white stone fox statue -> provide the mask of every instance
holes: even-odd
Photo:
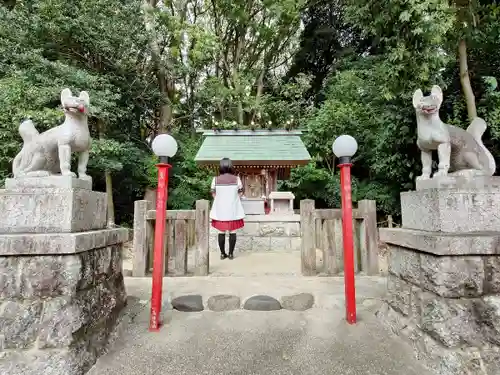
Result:
[[[450,175],[482,176],[492,176],[497,168],[493,157],[483,144],[482,137],[487,127],[486,122],[480,118],[475,118],[469,126],[466,131],[461,128],[443,123],[439,116],[439,110],[443,100],[443,95],[439,86],[433,86],[430,96],[424,96],[420,89],[416,90],[413,96],[413,105],[416,111],[418,136],[417,145],[421,151],[422,169],[422,175],[417,179],[429,179],[431,175],[432,159],[432,151],[437,150],[439,159],[438,170],[433,176],[447,176],[449,172],[455,172]]]
[[[65,120],[61,125],[46,131],[40,134],[36,129],[32,121],[28,120],[22,122],[19,128],[19,132],[24,142],[22,150],[18,153],[13,162],[13,173],[15,178],[34,176],[48,176],[61,173],[66,176],[76,176],[71,170],[71,152],[79,152],[78,169],[78,178],[90,181],[91,177],[86,174],[86,170],[89,157],[89,151],[91,144],[91,139],[87,121],[90,102],[88,92],[82,91],[78,97],[73,96],[70,90],[66,88],[61,93],[61,103],[65,113]]]

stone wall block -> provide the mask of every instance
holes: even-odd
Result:
[[[243,252],[251,251],[252,249],[252,237],[250,236],[237,236],[236,249],[236,251]],[[218,243],[217,245],[217,250],[218,248]],[[228,243],[227,241],[226,239],[226,243]]]
[[[209,239],[209,247],[210,251],[217,251],[219,250],[218,245],[217,234],[210,234]],[[242,237],[240,236],[239,236],[238,240]]]
[[[488,296],[474,301],[474,309],[481,327],[481,331],[489,342],[500,346],[500,296]]]
[[[408,250],[402,247],[390,245],[389,248],[389,272],[415,285],[420,286],[420,254],[414,251]]]
[[[291,246],[291,238],[289,237],[271,237],[270,242],[270,250],[273,251],[289,251]]]
[[[111,255],[109,272],[108,275],[112,277],[116,277],[122,273],[123,265],[123,245],[121,244],[119,245],[114,245],[109,248],[110,254]]]
[[[25,349],[31,347],[35,342],[38,335],[43,305],[41,301],[24,302],[10,301],[6,301],[0,304],[0,331],[4,337],[4,349]]]
[[[82,277],[82,262],[79,255],[68,255],[64,256],[44,256],[26,257],[20,259],[20,281],[21,297],[27,298],[38,297],[47,298],[62,295],[72,295],[76,293],[79,284]]]
[[[500,374],[500,348],[495,346],[483,348],[481,355],[482,361],[483,359],[483,364],[487,374]]]
[[[432,337],[446,347],[453,348],[463,345],[474,346],[479,346],[484,343],[474,315],[473,308],[471,300],[448,299],[438,298],[435,294],[426,292],[423,296],[422,301],[422,307],[420,327]]]
[[[481,359],[479,351],[474,348],[461,348],[458,350],[454,350],[443,347],[441,344],[428,335],[424,334],[413,344],[417,351],[416,355],[418,359],[424,359],[428,361],[427,364],[436,374],[443,375],[460,375],[464,374],[487,375],[481,369]],[[495,373],[490,374],[494,375]]]
[[[123,307],[126,304],[127,296],[124,283],[124,279],[123,274],[120,274],[108,279],[108,287],[111,291],[115,297],[116,301],[116,307],[119,308]]]
[[[413,285],[411,286],[410,305],[410,309],[409,311],[413,321],[418,327],[421,321],[422,311],[422,303],[424,292],[419,288]]]
[[[488,256],[484,258],[484,275],[485,273],[483,288],[484,294],[494,294],[492,293],[500,294],[500,256]]]
[[[20,283],[18,277],[19,272],[18,268],[19,264],[19,258],[11,257],[0,257],[0,299],[14,298],[20,294]]]
[[[73,334],[83,327],[85,323],[89,319],[90,311],[85,311],[77,305],[72,303],[71,299],[66,297],[59,298],[55,298],[45,302],[44,306],[38,343],[38,349],[53,348],[57,348],[69,346],[73,343]]]
[[[89,327],[93,327],[98,324],[119,306],[118,296],[114,291],[113,285],[108,281],[101,284],[97,287],[97,291],[99,296],[99,304],[95,310],[92,315],[92,320]]]
[[[277,237],[286,235],[287,227],[287,223],[260,223],[259,228],[259,235],[264,237],[267,236]]]
[[[92,252],[92,256],[94,259],[94,271],[95,283],[99,283],[108,278],[111,272],[112,251],[112,247],[105,247]]]
[[[82,325],[91,326],[94,322],[98,320],[100,308],[100,294],[98,288],[92,288],[79,292],[77,296],[71,301],[77,308],[82,321]]]
[[[389,305],[397,311],[407,317],[410,313],[411,286],[411,285],[406,282],[395,275],[389,274],[387,280],[387,286],[388,294],[387,301]]]
[[[290,250],[293,251],[299,251],[301,250],[302,242],[302,238],[300,237],[291,237],[291,241]]]
[[[444,297],[478,297],[483,294],[484,266],[483,260],[480,256],[460,257],[442,257],[425,254],[421,254],[422,282],[422,288],[433,292]]]
[[[300,235],[300,222],[290,222],[287,224],[287,228],[286,233],[288,236],[295,237],[299,237]]]
[[[259,223],[257,222],[245,222],[245,223],[244,227],[240,230],[241,234],[246,235],[251,235],[251,236],[255,235],[259,235]]]
[[[269,251],[270,247],[270,237],[259,237],[255,236],[250,238],[252,238],[252,251]]]
[[[80,275],[81,277],[77,286],[78,291],[90,288],[95,284],[95,280],[96,258],[92,252],[84,252],[79,255],[81,263],[81,271]]]

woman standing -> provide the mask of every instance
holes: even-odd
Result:
[[[220,160],[219,175],[212,180],[211,189],[212,195],[214,199],[210,214],[212,226],[219,231],[218,238],[218,242],[221,253],[221,259],[234,259],[234,250],[236,242],[236,230],[244,227],[244,210],[240,199],[243,192],[243,186],[240,178],[234,174],[231,159],[224,158]],[[225,251],[225,244],[226,232],[229,232],[229,254],[227,255]]]

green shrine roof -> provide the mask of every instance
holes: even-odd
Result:
[[[281,165],[286,166],[307,164],[311,159],[310,155],[300,137],[302,133],[301,131],[267,130],[222,130],[218,131],[210,130],[202,130],[205,139],[194,160],[200,164],[212,164],[219,163],[220,159],[226,157],[231,159],[235,165]]]

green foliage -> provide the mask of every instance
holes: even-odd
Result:
[[[411,98],[416,87],[428,91],[433,84],[441,84],[446,97],[441,110],[442,120],[465,128],[468,124],[456,59],[458,40],[467,40],[469,71],[479,113],[488,123],[489,129],[484,138],[495,157],[500,157],[500,65],[496,56],[500,46],[500,8],[496,1],[398,0],[348,0],[344,1],[264,0],[158,2],[156,6],[148,9],[141,0],[34,0],[6,2],[0,8],[0,138],[0,182],[10,175],[10,163],[22,145],[17,129],[22,119],[31,118],[40,132],[63,122],[59,96],[62,89],[68,86],[76,93],[84,89],[90,91],[91,105],[89,123],[93,139],[89,169],[98,190],[105,190],[104,170],[112,174],[117,223],[132,222],[133,200],[142,198],[145,190],[156,186],[156,160],[145,140],[167,127],[179,142],[179,152],[171,161],[168,204],[170,209],[190,209],[197,199],[210,199],[209,186],[213,172],[196,166],[194,157],[203,140],[195,131],[197,127],[222,129],[301,128],[306,130],[303,138],[314,160],[309,165],[294,169],[289,180],[280,182],[281,188],[293,191],[298,199],[313,198],[317,207],[339,207],[339,179],[331,146],[335,137],[346,133],[355,136],[359,145],[353,168],[353,200],[375,199],[381,212],[398,215],[399,191],[410,189],[419,170],[419,153],[415,144],[416,126]]]

